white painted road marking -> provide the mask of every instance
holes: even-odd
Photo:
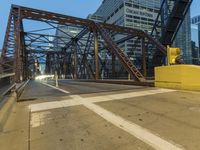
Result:
[[[130,98],[138,97],[142,96],[146,96],[151,95],[164,93],[171,92],[172,92],[176,90],[162,89],[157,89],[155,90],[149,90],[136,92],[132,92],[119,94],[107,95],[92,97],[84,98],[88,101],[93,103],[100,102],[110,101],[123,99]],[[70,100],[56,101],[52,102],[48,102],[36,104],[32,104],[29,106],[31,110],[31,112],[42,111],[52,109],[60,108],[64,107],[68,107],[77,105],[81,105],[82,103],[79,101],[72,99],[68,99]],[[49,86],[56,89],[59,89],[53,86]]]
[[[116,126],[120,128],[144,142],[151,146],[157,150],[182,150],[184,149],[180,146],[175,144],[173,144],[152,133],[146,129],[138,125],[126,120],[123,118],[119,116],[114,114],[115,113],[110,112],[99,106],[90,102],[89,102],[83,98],[77,95],[73,95],[72,98],[82,101],[83,105],[97,114],[109,122]]]
[[[101,107],[91,102],[90,102],[84,98],[83,98],[78,95],[71,95],[70,97],[74,100],[81,103],[82,104],[86,107],[94,112],[109,122],[132,135],[151,146],[157,150],[181,150],[185,149],[181,146],[167,141],[157,135],[154,134],[150,131],[132,122],[128,121],[121,117],[113,113],[108,111]],[[52,86],[51,86],[51,87],[55,89],[60,89]],[[58,90],[61,91],[65,91],[62,89]]]
[[[175,91],[176,90],[164,89],[158,89],[154,90],[150,90],[142,91],[132,92],[119,94],[115,94],[102,96],[91,97],[87,98],[87,100],[94,103],[97,102],[101,102],[114,100],[118,100],[122,99],[131,98],[145,96],[151,95],[164,93],[171,92]]]
[[[69,107],[83,104],[81,102],[77,100],[72,99],[70,100],[56,101],[52,102],[48,102],[33,104],[29,105],[29,110],[30,108],[31,112],[35,112],[48,110],[53,109],[61,108],[65,107]]]
[[[42,82],[39,82],[45,85],[58,90],[64,93],[69,94],[70,92],[56,87],[46,83]]]

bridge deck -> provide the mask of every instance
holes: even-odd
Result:
[[[11,114],[0,135],[0,140],[1,150],[5,150],[9,149],[16,150],[67,150],[125,150],[136,149],[140,150],[163,149],[186,149],[195,150],[200,149],[200,119],[200,93],[196,92],[177,91],[150,87],[145,87],[122,85],[87,82],[82,82],[66,80],[59,80],[59,88],[54,87],[54,82],[42,83],[30,81],[21,97],[21,102],[15,104]]]

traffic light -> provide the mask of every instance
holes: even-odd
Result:
[[[180,48],[172,48],[168,46],[167,49],[167,61],[168,65],[171,65],[180,64],[180,60],[181,62],[180,57]]]

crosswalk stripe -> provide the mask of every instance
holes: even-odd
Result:
[[[77,95],[71,95],[69,96],[73,99],[72,100],[64,101],[60,101],[54,102],[54,105],[58,107],[63,107],[63,102],[67,102],[66,103],[65,105],[69,105],[69,103],[73,103],[74,105],[79,104],[81,104],[88,108],[90,110],[97,114],[107,121],[111,123],[121,129],[125,131],[139,139],[157,150],[183,150],[185,149],[181,146],[174,143],[169,142],[148,130],[132,122],[128,121],[121,117],[97,105],[92,102],[88,101],[87,98],[82,98],[81,96]],[[147,94],[155,94],[159,92],[151,91],[150,91],[146,93]],[[36,105],[31,105],[33,106],[29,108],[33,108],[36,110]],[[159,93],[162,91],[164,93],[168,90],[162,89],[161,90]],[[63,90],[52,86],[52,88],[57,89],[60,91]],[[113,98],[114,97],[110,96],[109,100]],[[140,96],[142,95],[144,96],[145,94],[143,93],[144,94],[140,94]],[[43,103],[43,108],[45,104],[46,103]],[[53,103],[52,101],[51,106]],[[68,91],[65,92],[68,93]],[[74,103],[72,102],[73,100],[74,102]]]

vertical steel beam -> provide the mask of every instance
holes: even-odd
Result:
[[[99,78],[99,59],[98,54],[99,50],[98,35],[96,31],[94,31],[94,44],[95,58],[95,80],[98,80]]]
[[[20,56],[20,30],[19,32],[20,28],[20,9],[16,9],[15,11],[14,9],[14,15],[13,13],[14,21],[14,32],[15,48],[15,57],[14,66],[15,78],[15,82],[20,82],[21,80],[21,66],[20,59],[21,61]]]
[[[116,57],[113,51],[112,54],[112,78],[115,78],[116,76],[115,64],[116,62]]]
[[[147,75],[147,66],[146,62],[147,64],[146,59],[146,51],[145,42],[145,38],[143,38],[141,39],[142,53],[142,64],[143,72],[143,76],[146,77]]]
[[[73,73],[74,79],[77,79],[77,73],[78,67],[77,54],[77,41],[75,40],[73,40],[73,49],[74,53],[73,53],[74,55],[73,60],[74,58],[74,68]]]
[[[20,54],[21,60],[22,65],[21,63],[21,69],[23,80],[27,80],[28,78],[28,58],[26,49],[25,44],[25,40],[24,33],[23,22],[21,18],[20,21],[20,46],[21,56]]]
[[[64,77],[66,80],[67,74],[67,54],[66,51],[63,55],[64,59],[63,57],[63,71]]]

